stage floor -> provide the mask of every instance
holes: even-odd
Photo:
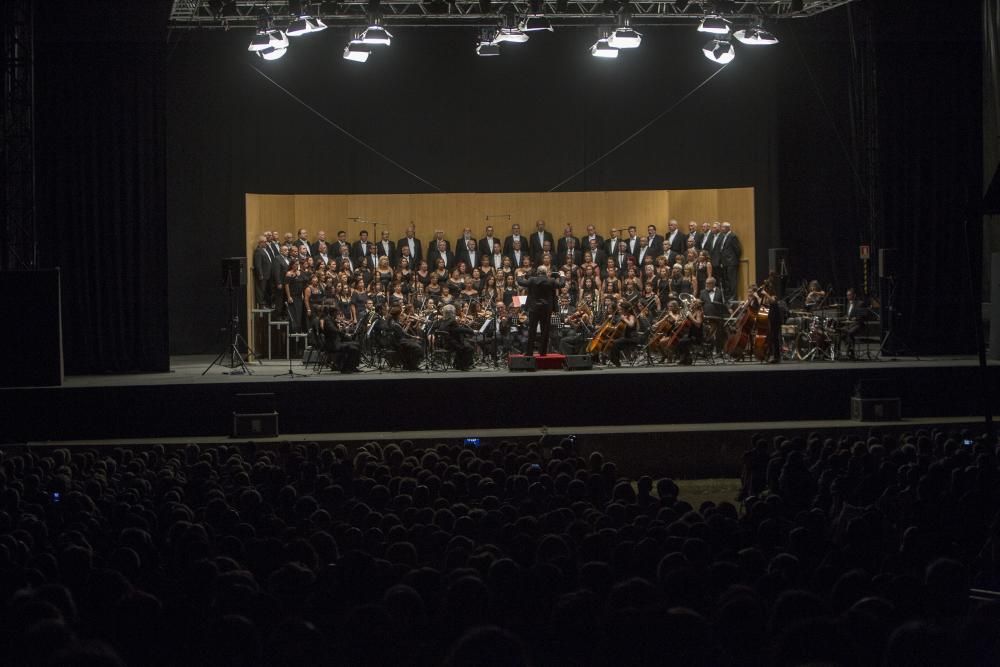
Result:
[[[347,381],[351,382],[393,379],[399,381],[436,379],[452,380],[458,377],[475,379],[494,378],[499,375],[521,378],[567,373],[564,371],[512,372],[502,365],[498,367],[479,366],[469,371],[423,371],[407,372],[396,369],[361,369],[359,373],[342,374],[326,370],[316,375],[294,359],[290,367],[296,376],[288,376],[289,364],[286,360],[265,360],[248,364],[252,374],[247,375],[217,364],[204,373],[215,357],[207,355],[171,356],[170,373],[68,376],[63,388],[139,386],[180,384],[251,382],[255,383]],[[602,377],[650,374],[699,373],[725,374],[734,373],[820,373],[828,371],[860,371],[888,368],[978,368],[978,361],[974,356],[903,357],[850,361],[786,361],[779,364],[767,364],[755,361],[698,363],[692,366],[666,365],[623,367],[596,365],[590,371],[577,371],[572,374],[595,374]],[[990,368],[1000,368],[1000,362],[989,361]]]

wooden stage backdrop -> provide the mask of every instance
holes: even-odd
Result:
[[[541,218],[556,240],[562,236],[564,226],[570,223],[576,236],[585,235],[587,225],[594,224],[601,236],[608,237],[611,227],[637,226],[638,235],[644,235],[648,224],[656,225],[658,233],[663,234],[670,218],[677,219],[681,230],[686,232],[688,221],[730,221],[742,244],[744,264],[740,271],[741,295],[748,276],[756,278],[755,251],[754,188],[723,189],[534,193],[471,193],[360,195],[292,195],[246,194],[246,235],[248,266],[247,319],[253,300],[250,266],[257,237],[267,230],[296,233],[301,227],[308,230],[310,240],[314,240],[319,230],[325,230],[329,241],[335,240],[338,231],[346,230],[349,241],[354,242],[362,229],[368,230],[370,240],[378,242],[382,230],[388,230],[393,241],[403,236],[407,225],[413,223],[425,249],[435,230],[441,229],[452,245],[466,227],[471,227],[474,237],[481,238],[487,224],[493,225],[495,235],[502,239],[509,234],[511,224],[520,223],[522,234],[529,235],[535,228],[535,222]]]

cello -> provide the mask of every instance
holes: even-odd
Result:
[[[768,327],[768,309],[762,306],[762,294],[766,295],[765,285],[753,290],[747,300],[742,303],[732,317],[736,319],[736,325],[732,334],[728,337],[724,346],[724,352],[731,357],[740,358],[750,350],[759,360],[763,360],[766,352],[766,342]]]

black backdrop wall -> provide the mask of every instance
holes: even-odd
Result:
[[[178,31],[164,39],[165,3],[99,3],[49,16],[38,57],[39,171],[43,248],[65,270],[66,320],[69,371],[152,370],[166,364],[166,302],[169,306],[169,349],[172,354],[211,351],[225,322],[223,295],[218,286],[218,258],[242,252],[244,192],[390,193],[431,191],[429,187],[343,136],[252,69],[258,67],[298,97],[444,191],[545,191],[613,146],[707,78],[717,68],[699,55],[703,37],[689,28],[647,30],[643,47],[610,63],[588,57],[592,32],[569,29],[543,35],[494,59],[477,58],[467,29],[398,30],[393,45],[362,66],[339,58],[347,32],[335,30],[298,40],[284,59],[267,64],[245,52],[248,32]],[[768,246],[789,246],[793,254],[793,278],[817,277],[842,289],[863,279],[856,246],[863,241],[900,248],[906,274],[899,293],[905,334],[912,349],[922,352],[969,351],[977,295],[966,292],[965,239],[956,226],[981,186],[980,21],[976,3],[956,3],[941,22],[938,2],[915,0],[901,14],[864,0],[846,9],[776,25],[783,44],[771,49],[740,48],[736,61],[650,130],[562,188],[577,190],[750,186],[757,188],[758,261],[764,263]],[[867,105],[859,105],[858,49],[869,44],[879,83]],[[876,175],[879,189],[860,187],[858,175]],[[858,112],[862,107],[875,124],[866,130]],[[865,148],[863,138],[878,135],[875,152]],[[100,23],[96,45],[85,28]],[[949,326],[940,325],[941,305],[948,308]]]

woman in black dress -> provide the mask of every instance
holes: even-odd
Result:
[[[300,262],[296,260],[291,263],[285,277],[285,295],[290,324],[291,333],[304,332],[305,328],[303,296],[306,284],[305,276],[300,267]]]

